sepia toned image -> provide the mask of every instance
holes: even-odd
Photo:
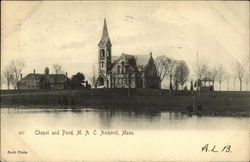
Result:
[[[231,161],[250,161],[249,121],[250,117],[250,95],[249,11],[249,1],[87,1],[1,1],[1,161],[99,161]]]

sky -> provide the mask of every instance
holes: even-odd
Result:
[[[25,59],[25,67],[23,71],[23,76],[33,72],[33,68],[38,73],[44,73],[45,67],[49,67],[51,72],[53,63],[62,64],[64,70],[70,76],[78,72],[83,72],[88,78],[93,72],[93,66],[97,65],[98,44],[101,38],[104,18],[106,18],[110,38],[112,45],[112,55],[121,55],[122,52],[137,55],[152,53],[154,58],[161,55],[166,55],[178,59],[186,61],[191,71],[190,79],[197,65],[197,50],[198,52],[200,61],[205,60],[212,66],[223,65],[228,72],[232,71],[232,63],[236,60],[244,62],[249,54],[249,2],[217,1],[208,2],[196,1],[189,2],[185,1],[155,2],[145,1],[141,2],[121,1],[113,1],[107,2],[97,1],[93,2],[81,1],[28,1],[16,2],[7,1],[2,2],[1,21],[1,73],[4,68],[11,60],[20,59]]]

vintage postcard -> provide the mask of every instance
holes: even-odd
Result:
[[[250,129],[249,124],[250,114],[249,110],[250,106],[249,77],[250,73],[249,34],[249,1],[243,1],[57,1],[1,1],[1,161],[52,161],[161,161],[250,161]]]

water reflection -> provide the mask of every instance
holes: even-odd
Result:
[[[83,127],[107,129],[125,128],[134,129],[168,129],[172,130],[181,129],[196,129],[200,130],[209,129],[248,129],[249,118],[218,117],[210,117],[206,116],[200,117],[196,115],[189,116],[188,114],[179,112],[171,112],[156,110],[136,110],[102,109],[81,108],[77,107],[56,107],[53,109],[47,109],[38,107],[38,108],[1,108],[2,118],[3,123],[9,122],[9,125],[14,125],[17,123],[26,123],[28,125],[35,122],[37,126],[42,126],[42,127],[53,124],[54,126],[63,127],[68,127],[73,126],[82,128]]]

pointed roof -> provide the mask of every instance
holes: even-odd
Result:
[[[104,20],[103,32],[102,37],[98,45],[99,46],[104,46],[108,43],[110,43],[111,46],[111,42],[109,36],[107,27],[106,18]]]
[[[147,66],[149,61],[152,56],[152,55],[145,54],[143,55],[135,55],[135,59],[136,59],[137,66]]]
[[[123,58],[127,61],[125,62],[129,62],[131,60],[135,60],[137,66],[139,71],[145,71],[145,69],[149,63],[150,59],[153,59],[152,54],[153,53],[141,55],[137,55],[125,54],[123,52],[121,56],[112,56],[112,67],[114,67],[114,65],[118,62],[119,62],[120,59]]]

